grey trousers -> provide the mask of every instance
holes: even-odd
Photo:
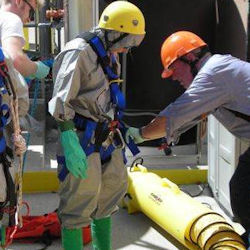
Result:
[[[87,179],[75,178],[70,172],[65,179],[60,185],[59,193],[60,197],[60,201],[58,211],[58,213],[62,226],[66,228],[79,228],[90,224],[91,220],[95,218],[96,219],[103,218],[109,216],[118,209],[117,204],[123,197],[127,191],[128,180],[127,179],[127,168],[124,166],[122,153],[120,148],[114,151],[112,155],[111,160],[102,165],[99,153],[96,152],[91,154],[88,158],[88,162]]]

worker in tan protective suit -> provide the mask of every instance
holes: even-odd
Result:
[[[58,172],[61,183],[59,192],[60,198],[58,213],[62,226],[62,240],[63,248],[67,250],[72,249],[76,250],[83,249],[82,232],[82,227],[91,224],[93,243],[94,249],[111,250],[111,216],[117,209],[117,204],[127,191],[127,171],[124,164],[122,154],[124,142],[117,124],[124,101],[119,86],[120,65],[118,61],[118,53],[126,52],[132,47],[139,46],[145,35],[145,21],[142,13],[135,5],[126,1],[114,1],[103,12],[98,26],[89,32],[81,35],[67,43],[63,51],[56,57],[53,69],[54,89],[53,96],[49,104],[49,112],[57,119],[61,134],[58,152]]]

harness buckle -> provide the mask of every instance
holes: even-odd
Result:
[[[118,128],[119,124],[119,121],[117,120],[112,120],[109,124],[109,128],[111,132],[116,132],[114,131]]]
[[[119,128],[116,128],[114,132],[115,133],[117,134],[115,135],[119,135],[115,138],[121,140],[119,141],[121,142],[116,145],[114,140],[113,143],[112,143],[115,148],[119,148],[124,149],[126,145],[126,144],[123,137],[121,132]]]
[[[119,128],[119,124],[120,124],[118,120],[112,120],[109,124],[109,128],[110,132],[109,136],[113,135],[112,136],[112,142],[113,140],[112,145],[116,148],[120,148],[124,149],[126,145],[125,141],[124,140],[121,132]],[[117,141],[118,139],[118,143]]]

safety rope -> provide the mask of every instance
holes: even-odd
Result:
[[[20,211],[20,209],[22,205],[22,177],[23,157],[23,152],[25,145],[25,141],[23,137],[21,136],[21,132],[20,128],[18,110],[18,98],[14,94],[12,99],[11,97],[10,103],[10,107],[14,133],[13,134],[14,138],[14,142],[16,140],[19,144],[15,143],[15,147],[20,147],[19,149],[15,149],[18,154],[19,161],[18,162],[18,168],[16,182],[17,202],[17,206],[16,211],[18,215],[19,221],[17,221],[17,225],[18,223],[22,228],[22,217]],[[9,83],[12,85],[11,81]]]

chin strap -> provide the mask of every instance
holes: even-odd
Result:
[[[128,33],[123,33],[117,38],[112,41],[109,41],[108,36],[108,31],[104,31],[104,36],[105,42],[107,46],[107,50],[111,48],[114,44],[120,41],[127,36],[128,36]]]
[[[186,57],[182,57],[178,60],[182,60],[181,61],[188,64],[191,68],[191,72],[194,78],[197,75],[198,71],[196,65],[201,58],[208,52],[209,52],[209,50],[208,46],[203,46],[205,47],[202,47],[200,52],[196,59],[194,61],[190,61],[185,58]]]

